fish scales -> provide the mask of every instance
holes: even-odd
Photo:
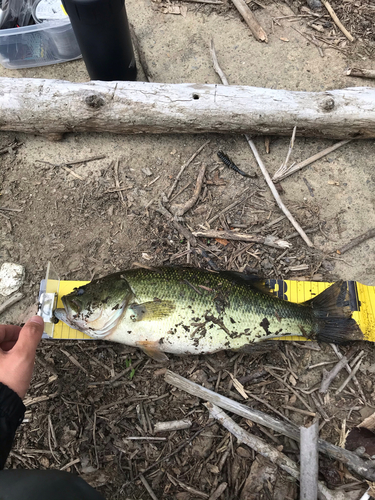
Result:
[[[351,312],[348,306],[348,290],[345,282],[338,282],[306,303],[298,304],[280,299],[271,293],[262,280],[234,272],[211,272],[199,269],[165,267],[152,269],[132,269],[97,279],[61,298],[65,308],[55,310],[55,316],[74,328],[95,338],[110,340],[139,347],[157,360],[165,360],[161,353],[189,354],[212,353],[224,349],[248,351],[255,344],[271,338],[279,338],[286,335],[294,335],[312,339],[339,343],[364,339],[363,335],[355,321],[351,317]]]
[[[160,318],[156,316],[137,321],[130,306],[115,330],[108,336],[109,340],[120,341],[124,335],[126,344],[135,345],[140,341],[160,342],[165,352],[184,353],[196,353],[213,352],[225,349],[238,349],[248,344],[276,336],[291,334],[306,336],[316,333],[317,321],[311,309],[288,302],[283,301],[271,295],[263,294],[251,287],[251,282],[243,282],[223,273],[214,273],[187,268],[181,269],[166,268],[156,273],[147,269],[130,271],[126,275],[126,279],[133,291],[137,303],[145,303],[155,300],[172,302],[175,306],[173,310],[168,316]]]

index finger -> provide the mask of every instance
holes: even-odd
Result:
[[[5,342],[16,342],[18,339],[19,333],[21,329],[21,327],[14,325],[0,325],[0,346]]]

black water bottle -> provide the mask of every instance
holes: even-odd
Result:
[[[125,0],[61,0],[69,17],[88,72],[92,80],[112,81],[117,80],[132,81],[136,79],[137,71],[125,5]]]

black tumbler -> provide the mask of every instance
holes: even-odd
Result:
[[[137,71],[134,54],[124,0],[62,0],[63,5],[69,17],[88,72],[91,80],[113,81],[117,80],[132,81],[136,79]]]

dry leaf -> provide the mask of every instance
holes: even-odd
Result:
[[[225,239],[217,238],[215,238],[215,240],[216,242],[225,246],[228,245],[229,241]]]
[[[180,8],[180,12],[183,17],[186,17],[187,13],[187,6],[183,5],[181,5]]]
[[[297,383],[297,382],[295,378],[291,373],[289,377],[289,381],[294,387]]]

